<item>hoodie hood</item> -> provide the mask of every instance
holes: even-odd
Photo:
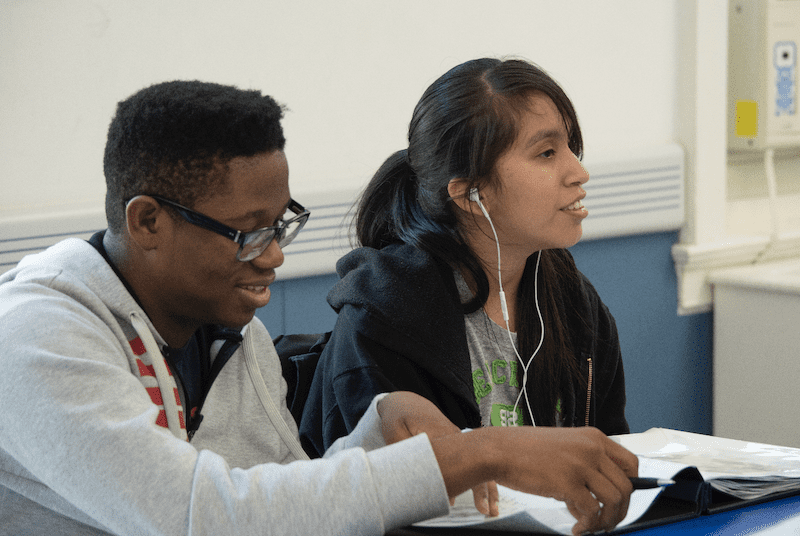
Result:
[[[145,313],[109,264],[95,248],[82,239],[69,238],[40,253],[25,257],[16,268],[0,277],[0,284],[10,281],[38,281],[75,298],[80,296],[80,304],[87,308],[95,315],[105,320],[107,326],[120,329],[115,333],[117,341],[126,340],[130,348],[125,353],[134,355],[130,363],[130,370],[144,385],[152,401],[160,409],[155,423],[170,430],[172,434],[181,439],[187,440],[186,422],[176,379],[159,349],[167,344],[154,327]]]

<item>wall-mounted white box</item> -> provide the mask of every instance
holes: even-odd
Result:
[[[800,113],[798,85],[798,47],[800,43],[800,0],[730,0],[729,10],[728,85],[728,148],[734,150],[760,150],[770,147],[800,146]]]

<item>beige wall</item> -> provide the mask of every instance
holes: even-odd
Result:
[[[427,84],[453,65],[478,56],[520,55],[540,64],[560,81],[574,101],[583,125],[588,157],[602,157],[673,142],[677,102],[676,72],[678,0],[621,0],[556,2],[551,0],[436,0],[311,2],[114,0],[33,0],[0,3],[0,219],[44,212],[101,207],[104,190],[101,161],[106,129],[116,102],[150,83],[177,78],[201,79],[261,89],[291,107],[285,121],[293,191],[298,192],[332,188],[359,188],[389,153],[405,146],[405,131],[414,105]]]

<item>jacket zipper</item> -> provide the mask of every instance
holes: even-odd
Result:
[[[587,394],[586,403],[585,422],[585,426],[589,426],[590,420],[590,409],[592,392],[593,378],[593,367],[592,358],[587,358],[588,366],[588,379]]]

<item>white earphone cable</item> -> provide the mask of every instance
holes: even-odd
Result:
[[[512,347],[523,370],[523,379],[521,388],[513,409],[515,415],[521,398],[524,392],[527,407],[531,421],[532,426],[536,427],[534,416],[526,389],[525,388],[527,383],[529,366],[542,347],[545,333],[545,328],[538,300],[538,275],[541,256],[541,250],[538,251],[537,260],[535,268],[534,289],[535,304],[541,328],[540,340],[536,348],[526,364],[524,363],[514,343],[510,328],[509,317],[505,295],[502,284],[501,259],[501,253],[499,239],[494,225],[487,211],[480,200],[477,190],[472,189],[470,193],[470,199],[476,201],[481,211],[489,223],[494,236],[497,248],[498,266],[498,276],[499,294],[502,312],[506,326],[506,330]]]

